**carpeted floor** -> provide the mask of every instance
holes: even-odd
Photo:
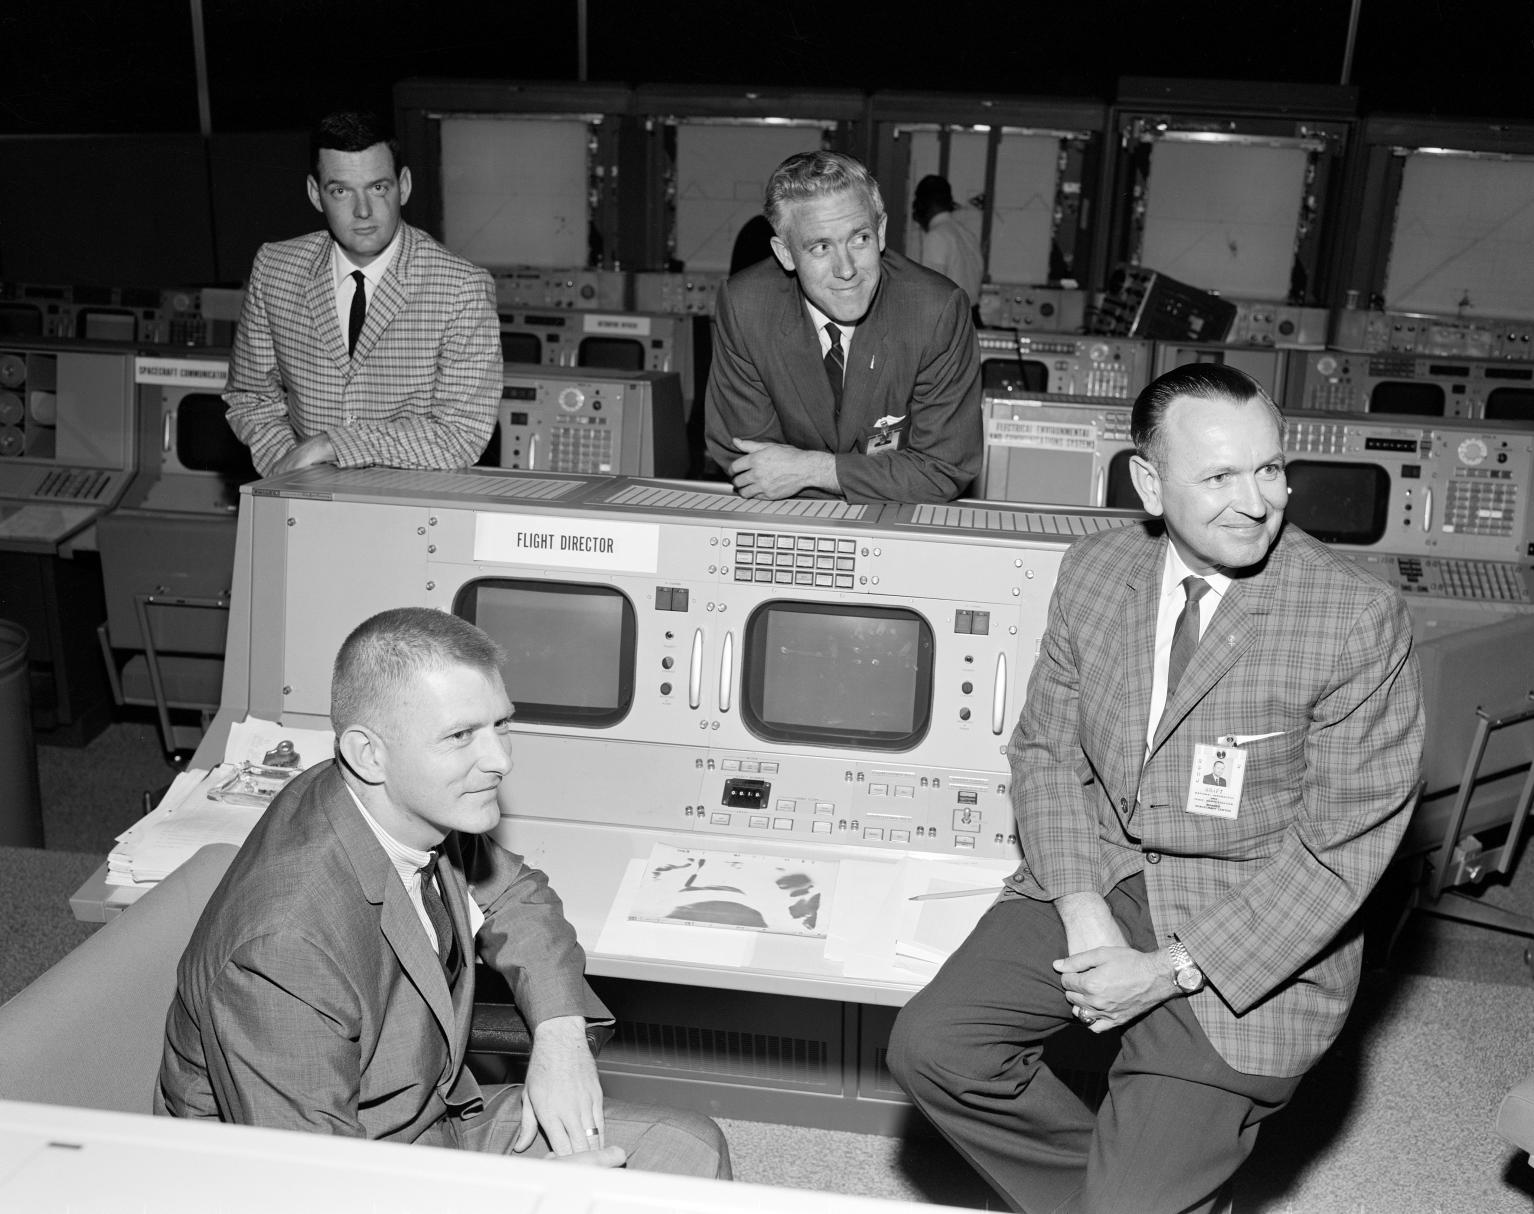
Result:
[[[1526,1214],[1534,1203],[1534,1169],[1491,1131],[1496,1105],[1510,1085],[1534,1069],[1534,989],[1521,938],[1414,913],[1387,968],[1370,969],[1343,1038],[1305,1081],[1290,1107],[1270,1121],[1238,1185],[1237,1210],[1242,1214]],[[161,755],[153,723],[137,720],[116,724],[81,751],[43,746],[38,750],[47,851],[0,848],[8,878],[0,886],[0,1002],[94,930],[71,916],[67,897],[98,867],[116,835],[140,814],[142,792],[163,787],[176,773]],[[985,1208],[1002,1208],[949,1148],[924,1133],[895,1138],[723,1119],[740,1180],[797,1188]],[[1482,893],[1485,901],[1534,915],[1534,870],[1520,870]]]

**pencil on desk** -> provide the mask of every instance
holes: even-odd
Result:
[[[935,900],[989,894],[995,895],[1001,891],[1001,887],[985,887],[981,888],[960,889],[932,892],[912,896],[907,900],[916,901]]]

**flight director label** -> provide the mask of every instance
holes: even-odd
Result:
[[[986,425],[986,441],[989,445],[1067,451],[1092,452],[1096,449],[1096,427],[1091,425],[1052,423],[1006,418],[988,418]]]
[[[224,360],[186,359],[154,357],[136,357],[134,361],[135,383],[142,384],[182,386],[189,385],[221,390],[225,386],[228,375],[228,362]]]
[[[644,573],[657,572],[660,525],[593,518],[566,518],[482,512],[476,516],[474,559],[479,562]]]
[[[597,333],[633,337],[645,337],[651,335],[651,319],[646,316],[627,314],[615,314],[583,313],[583,332],[590,334]]]

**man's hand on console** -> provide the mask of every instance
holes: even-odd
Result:
[[[738,493],[747,498],[781,499],[791,497],[806,489],[813,488],[839,495],[841,491],[836,472],[835,458],[831,453],[808,451],[783,444],[731,438],[735,447],[746,454],[730,464],[728,471]]]
[[[276,475],[321,463],[334,463],[336,459],[334,447],[328,435],[321,433],[300,442],[283,456],[274,466],[271,474]]]
[[[522,1095],[522,1119],[512,1151],[523,1152],[532,1144],[539,1129],[543,1131],[555,1158],[598,1167],[622,1167],[627,1158],[622,1148],[603,1146],[603,1099],[595,1061],[586,1038],[584,1016],[563,1016],[541,1021],[534,1031],[534,1042]]]

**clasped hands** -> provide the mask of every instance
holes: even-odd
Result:
[[[786,444],[738,438],[731,438],[733,445],[745,454],[731,463],[727,471],[737,491],[743,497],[777,500],[791,497],[810,487],[835,494],[840,492],[834,455],[824,452],[803,450]]]
[[[1053,961],[1066,997],[1078,1019],[1095,1034],[1122,1027],[1178,993],[1165,954],[1160,950],[1144,952],[1131,947],[1104,900],[1097,894],[1068,894],[1055,902],[1067,935],[1068,956]]]

